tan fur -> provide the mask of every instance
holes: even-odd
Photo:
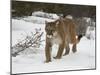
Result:
[[[69,54],[69,49],[70,51],[69,44],[69,43],[73,44],[73,46],[72,51],[75,52],[76,52],[76,45],[78,41],[76,38],[75,23],[70,19],[61,18],[59,19],[54,22],[52,22],[46,23],[46,28],[45,26],[46,34],[46,43],[45,50],[46,62],[50,62],[51,60],[51,52],[50,52],[52,47],[54,44],[58,44],[59,46],[58,52],[56,57],[53,58],[57,59],[60,59],[62,56],[64,48],[66,49],[64,56],[65,55]]]

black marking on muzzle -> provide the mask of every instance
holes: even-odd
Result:
[[[50,29],[47,33],[47,35],[52,35],[53,37],[53,33]]]

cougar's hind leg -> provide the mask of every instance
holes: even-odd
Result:
[[[73,44],[73,45],[72,49],[73,53],[77,52],[77,48],[76,44]]]
[[[70,51],[69,43],[66,47],[65,52],[63,56],[68,55]]]
[[[77,40],[76,35],[73,35],[72,40],[72,45],[73,43],[72,50],[74,54],[77,50]]]

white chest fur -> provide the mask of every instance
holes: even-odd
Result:
[[[51,43],[54,44],[61,44],[62,42],[60,37],[58,36],[59,37],[54,37],[51,39]]]

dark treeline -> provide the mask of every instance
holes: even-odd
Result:
[[[30,2],[16,1],[12,1],[12,16],[28,16],[32,14],[32,12],[36,11],[40,11],[41,10],[45,12],[52,13],[60,14],[67,15],[71,15],[75,17],[84,17],[82,16],[86,17],[90,17],[95,19],[96,15],[96,6],[81,5],[75,5],[67,4],[63,4],[49,3],[34,2]]]

